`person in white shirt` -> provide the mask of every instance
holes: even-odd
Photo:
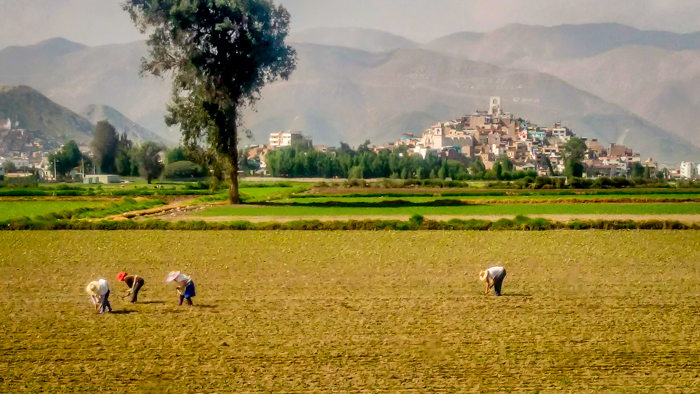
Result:
[[[486,283],[486,289],[485,294],[488,294],[489,290],[493,287],[496,296],[501,296],[501,290],[503,281],[506,275],[506,271],[504,267],[492,267],[488,269],[480,272],[479,277],[481,281]]]
[[[103,279],[98,280],[100,281],[94,281],[88,284],[86,288],[86,292],[90,295],[96,311],[97,312],[99,308],[99,313],[102,313],[106,310],[111,313],[112,309],[108,299],[110,292],[110,287],[107,281]]]
[[[177,292],[179,296],[179,302],[178,304],[180,307],[185,299],[191,308],[193,305],[192,299],[196,294],[195,289],[195,285],[191,277],[182,273],[179,271],[171,271],[165,281],[169,283],[173,282],[177,284]]]

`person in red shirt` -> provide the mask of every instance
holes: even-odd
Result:
[[[138,293],[143,286],[145,282],[143,278],[137,275],[129,275],[125,272],[121,272],[117,276],[117,278],[120,282],[124,282],[129,288],[126,293],[125,297],[131,295],[131,303],[137,303]]]

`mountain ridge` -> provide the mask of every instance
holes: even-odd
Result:
[[[419,133],[432,122],[456,117],[486,107],[488,96],[502,96],[507,109],[519,116],[530,118],[542,124],[562,120],[581,135],[616,143],[626,136],[638,140],[631,146],[654,158],[677,161],[698,155],[697,149],[657,125],[636,116],[627,108],[609,103],[556,77],[533,70],[518,70],[438,53],[423,47],[399,48],[383,52],[370,52],[346,47],[297,43],[299,66],[289,81],[281,81],[265,88],[255,110],[248,109],[243,113],[246,126],[255,132],[257,142],[267,141],[267,133],[290,129],[301,130],[311,135],[318,143],[333,144],[343,141],[358,144],[368,138],[378,143],[388,142],[407,132]],[[163,118],[170,93],[169,80],[138,77],[140,59],[147,53],[144,41],[83,49],[62,56],[49,73],[29,67],[16,79],[40,83],[39,90],[61,103],[77,110],[96,102],[119,108],[128,118],[170,140],[179,139],[177,133],[164,127]],[[6,77],[0,67],[0,83]]]
[[[78,114],[87,119],[94,125],[103,120],[107,121],[114,127],[118,133],[125,133],[130,140],[136,143],[142,143],[146,141],[151,141],[163,143],[169,145],[177,145],[172,141],[167,141],[155,133],[139,125],[111,106],[92,104],[83,108]]]
[[[60,105],[55,103],[39,92],[30,87],[21,85],[17,86],[5,85],[0,85],[0,119],[11,119],[13,123],[18,122],[19,128],[40,131],[50,140],[63,143],[71,139],[85,143],[90,141],[94,132],[94,127],[88,120]]]

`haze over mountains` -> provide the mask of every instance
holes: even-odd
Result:
[[[56,141],[73,139],[79,142],[89,142],[94,132],[94,128],[91,123],[68,109],[53,102],[37,91],[27,86],[0,86],[0,120],[4,121],[9,118],[13,124],[19,124],[21,128],[43,131],[48,139]]]
[[[267,141],[267,133],[288,129],[300,130],[312,136],[316,143],[337,145],[340,140],[356,145],[367,139],[379,144],[396,139],[404,132],[418,133],[436,121],[451,119],[486,107],[488,96],[503,96],[505,110],[546,126],[560,119],[580,135],[628,145],[660,161],[673,162],[700,157],[700,136],[694,129],[694,109],[700,100],[700,35],[641,31],[621,25],[594,25],[546,27],[512,25],[490,33],[458,33],[423,45],[382,31],[349,28],[339,29],[317,29],[292,35],[289,40],[299,49],[299,67],[290,80],[266,87],[255,111],[245,112],[245,126],[253,131],[258,142]],[[107,105],[164,139],[178,140],[177,133],[164,127],[163,117],[170,90],[169,81],[138,77],[140,59],[147,53],[144,42],[88,48],[59,38],[28,47],[10,47],[0,51],[0,84],[24,84],[34,87],[58,103],[78,112],[95,103]]]
[[[79,114],[90,121],[93,125],[101,121],[106,120],[116,129],[118,133],[126,133],[130,140],[139,143],[150,141],[165,143],[169,145],[177,145],[176,141],[169,141],[155,133],[145,128],[128,118],[112,107],[105,105],[97,105],[93,104],[87,106],[80,111]]]

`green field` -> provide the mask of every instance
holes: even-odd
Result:
[[[296,202],[301,204],[314,203],[322,203],[331,201],[344,202],[377,202],[399,200],[414,202],[427,202],[437,200],[472,200],[476,201],[483,200],[511,200],[515,201],[544,200],[575,199],[586,200],[603,199],[607,200],[634,199],[693,199],[700,198],[700,194],[682,193],[675,193],[673,194],[605,195],[557,195],[553,194],[535,195],[520,195],[490,196],[486,195],[446,196],[439,195],[414,197],[409,195],[405,197],[401,196],[393,196],[389,197],[377,196],[360,197],[330,196],[316,197],[312,195],[307,195],[295,196],[280,200],[280,202]]]
[[[0,392],[163,392],[555,392],[700,392],[700,330],[696,329],[700,300],[700,233],[692,231],[603,231],[526,233],[434,232],[88,232],[0,232],[0,315]],[[196,308],[177,307],[175,291],[163,281],[168,271],[175,269],[191,274],[197,286]],[[108,278],[115,293],[110,298],[117,314],[96,315],[83,287],[96,278]],[[476,276],[479,270],[497,264],[507,268],[503,297],[485,296]],[[140,274],[147,280],[137,305],[125,304],[115,296],[127,288],[113,278],[121,270]]]
[[[58,200],[44,201],[39,200],[33,201],[0,201],[0,221],[8,220],[13,218],[22,216],[31,217],[38,215],[42,215],[65,210],[70,210],[83,207],[92,207],[104,205],[109,201],[76,201],[68,200],[62,201]]]
[[[599,204],[506,204],[484,205],[449,206],[381,207],[329,207],[270,205],[262,206],[214,206],[193,215],[205,217],[246,216],[366,216],[415,215],[450,215],[459,216],[482,215],[540,215],[563,214],[631,214],[635,215],[656,214],[700,214],[700,203],[656,203],[636,204],[614,203],[601,203]]]

